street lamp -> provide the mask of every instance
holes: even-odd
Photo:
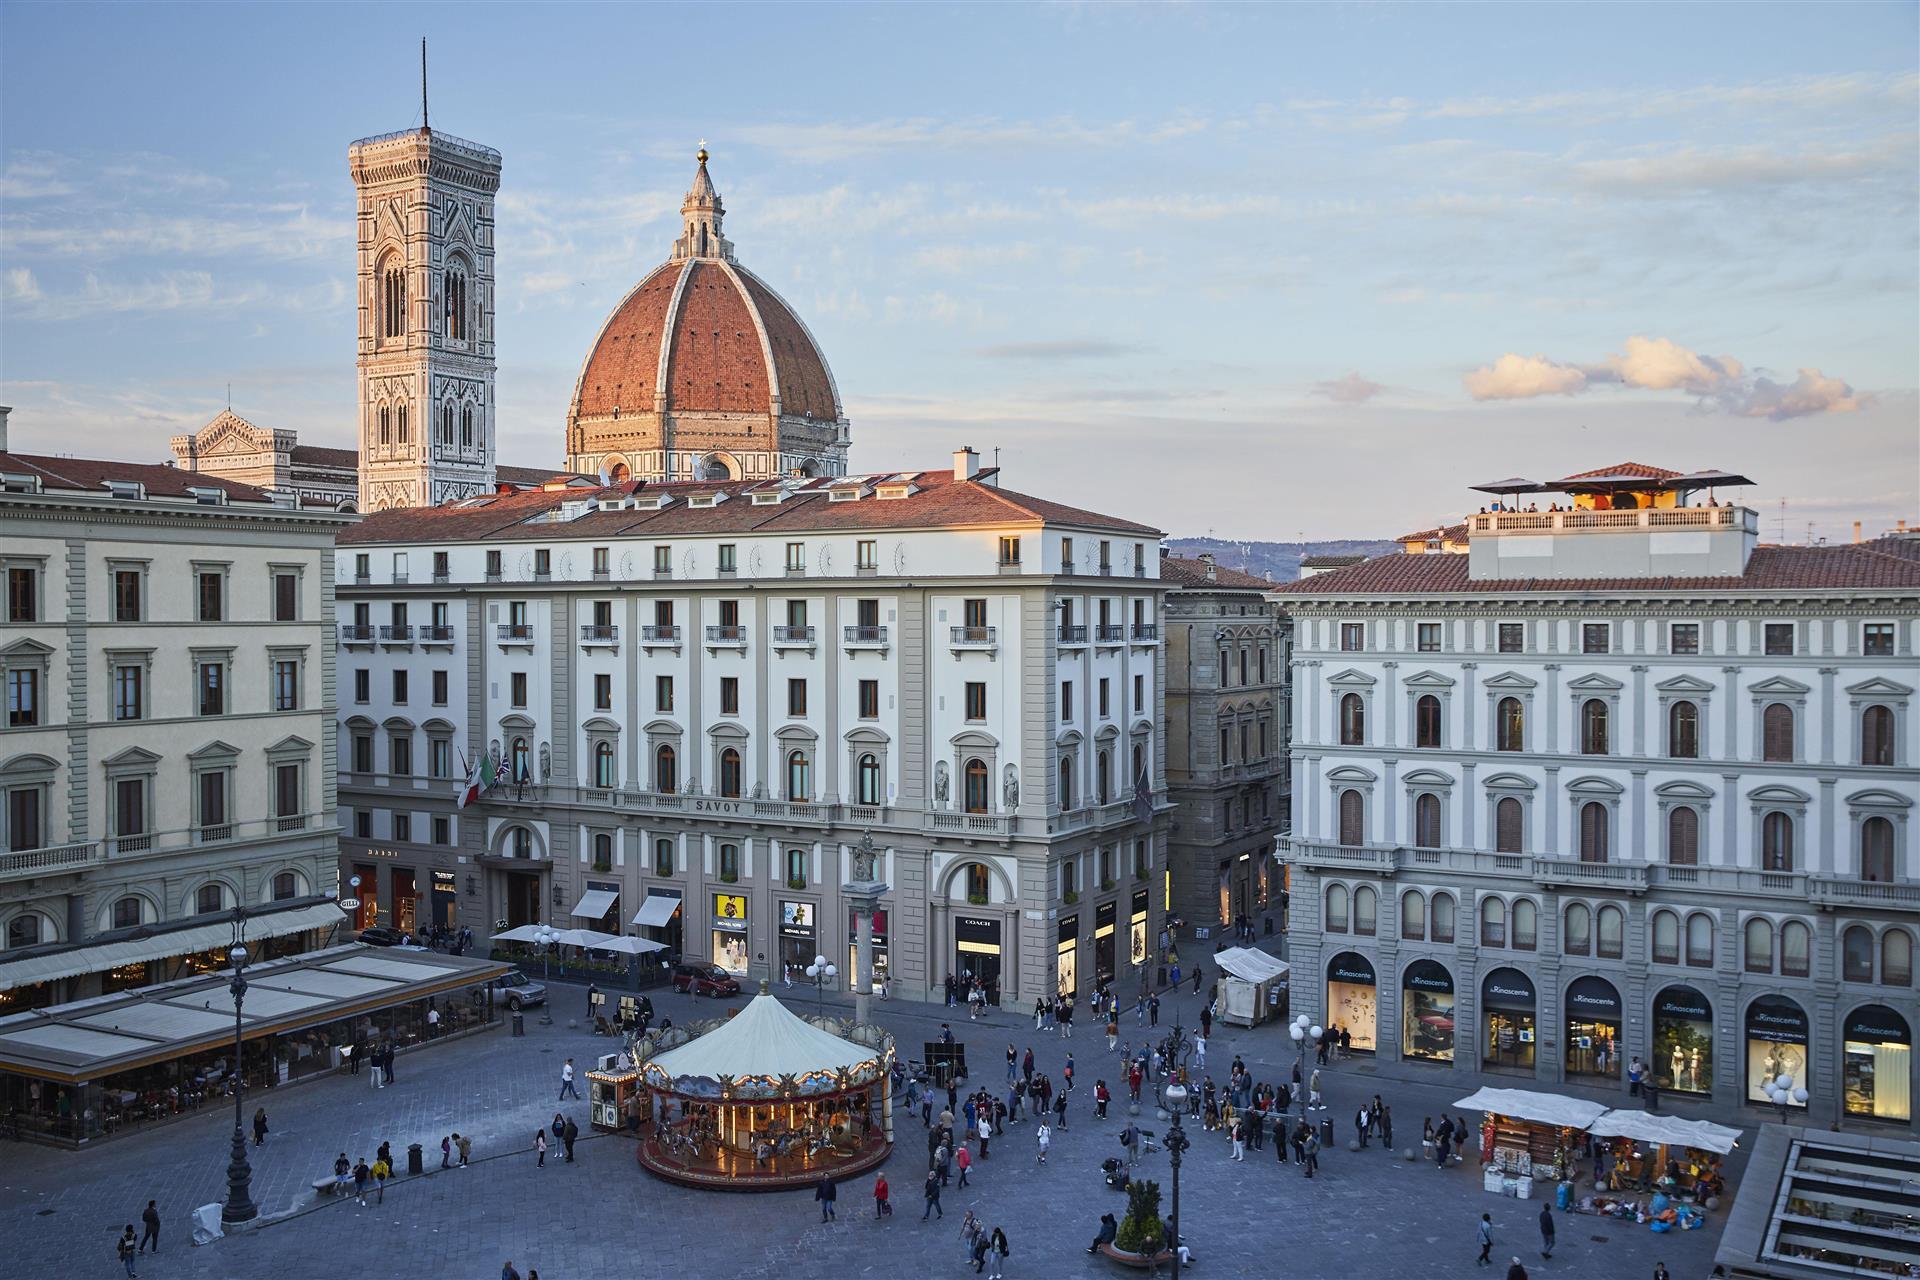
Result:
[[[550,985],[550,962],[551,950],[557,939],[558,935],[550,926],[543,924],[536,927],[535,940],[541,947],[543,966],[543,985]],[[542,1003],[541,1026],[553,1026],[551,1011],[552,997],[550,992]]]
[[[1297,1048],[1298,1056],[1296,1070],[1300,1078],[1299,1088],[1295,1091],[1299,1096],[1302,1116],[1306,1116],[1308,1094],[1306,1086],[1307,1080],[1304,1068],[1304,1055],[1309,1044],[1317,1044],[1322,1037],[1323,1028],[1311,1024],[1309,1014],[1300,1014],[1289,1027],[1288,1031]]]
[[[1805,1087],[1796,1087],[1793,1076],[1788,1073],[1782,1073],[1764,1084],[1763,1090],[1769,1100],[1778,1110],[1781,1124],[1787,1122],[1789,1105],[1805,1106],[1810,1096]]]
[[[252,1220],[259,1212],[250,1195],[250,1171],[243,1125],[244,1075],[242,1068],[242,1001],[247,985],[242,972],[249,956],[243,941],[245,914],[243,908],[235,907],[233,919],[235,940],[227,955],[233,972],[230,985],[235,1011],[234,1063],[232,1078],[235,1107],[235,1120],[228,1171],[229,1194],[221,1214],[223,1223],[236,1224]]]
[[[1169,1153],[1172,1185],[1169,1247],[1172,1253],[1172,1274],[1176,1280],[1180,1273],[1180,1173],[1184,1152],[1192,1145],[1182,1126],[1182,1114],[1189,1097],[1189,1090],[1180,1080],[1180,1072],[1190,1051],[1184,1040],[1183,1029],[1177,1019],[1168,1044],[1169,1083],[1163,1089],[1165,1104],[1170,1115],[1170,1127],[1163,1137],[1163,1145]]]
[[[824,955],[816,955],[815,959],[805,968],[805,974],[816,983],[817,1013],[823,1017],[823,994],[825,982],[837,976],[838,970]]]

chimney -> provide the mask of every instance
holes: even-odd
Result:
[[[0,406],[0,453],[9,451],[7,419],[11,412],[11,406]]]
[[[1853,535],[1852,540],[1856,545],[1862,541],[1862,521],[1856,519],[1853,523]]]
[[[979,454],[970,446],[965,446],[953,452],[953,477],[955,481],[965,481],[974,479],[979,473]]]
[[[1201,552],[1198,558],[1205,567],[1205,576],[1208,581],[1217,581],[1217,566],[1215,555],[1210,552]]]

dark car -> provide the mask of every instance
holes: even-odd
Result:
[[[404,935],[400,930],[391,927],[375,926],[363,930],[359,936],[359,941],[370,945],[388,947],[400,944]]]
[[[739,982],[716,964],[681,963],[674,966],[672,982],[674,990],[700,996],[718,997],[737,995],[741,990]]]

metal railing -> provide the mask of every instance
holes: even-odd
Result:
[[[393,643],[411,643],[414,635],[414,627],[409,624],[382,624],[380,628],[380,638],[382,642]]]
[[[375,638],[375,628],[370,624],[340,624],[340,638],[343,643],[369,643]]]
[[[1126,628],[1124,624],[1100,624],[1096,630],[1096,641],[1105,644],[1116,644],[1122,642],[1125,638]]]
[[[706,626],[706,638],[709,643],[745,645],[746,641],[746,629],[744,625],[734,624],[722,624]]]
[[[451,643],[454,638],[454,628],[450,625],[430,625],[420,628],[420,637],[423,643]]]
[[[992,626],[953,626],[951,630],[951,645],[955,647],[968,648],[989,648],[997,646],[997,628]]]
[[[1087,627],[1083,625],[1061,625],[1056,632],[1059,644],[1068,644],[1081,645],[1087,643]]]
[[[580,639],[583,644],[609,644],[618,642],[619,627],[615,624],[582,624]]]
[[[888,628],[883,625],[851,625],[844,628],[844,642],[849,645],[885,645],[888,641]]]
[[[1757,514],[1749,508],[1723,506],[1717,507],[1660,508],[1615,510],[1574,510],[1554,512],[1514,511],[1480,513],[1470,516],[1471,534],[1486,535],[1584,529],[1740,529],[1757,532]]]
[[[642,637],[644,643],[657,643],[678,644],[681,640],[681,627],[673,624],[654,624],[643,626]]]
[[[1136,641],[1153,641],[1159,639],[1159,630],[1156,623],[1133,623],[1132,628],[1132,639]]]
[[[531,624],[521,623],[498,623],[498,639],[502,642],[512,642],[533,643],[533,628]]]
[[[815,640],[815,628],[810,625],[798,624],[800,625],[776,625],[773,629],[773,641],[777,644],[813,644]]]

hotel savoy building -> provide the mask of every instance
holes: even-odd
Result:
[[[1276,846],[1292,875],[1293,1002],[1349,1034],[1355,1051],[1404,1064],[1397,1071],[1621,1089],[1636,1058],[1673,1111],[1733,1116],[1767,1103],[1763,1083],[1784,1073],[1805,1090],[1810,1123],[1909,1126],[1913,1117],[1914,945],[1920,934],[1920,767],[1915,681],[1920,630],[1920,541],[1904,534],[1848,545],[1760,545],[1757,513],[1714,496],[1745,478],[1625,464],[1540,485],[1519,479],[1481,487],[1494,498],[1456,533],[1276,589],[1294,622],[1293,827]]]

